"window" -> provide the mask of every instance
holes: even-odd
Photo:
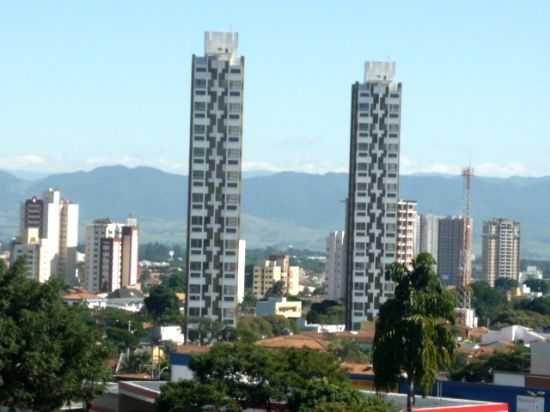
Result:
[[[389,153],[398,153],[399,149],[399,145],[394,143],[390,144],[388,144],[386,145],[386,149],[388,152]]]
[[[241,110],[241,104],[239,103],[229,103],[229,113],[240,114]]]
[[[225,248],[228,249],[237,249],[238,247],[238,241],[236,240],[225,240]]]
[[[399,105],[395,104],[390,104],[389,107],[389,112],[391,113],[398,114],[399,112]]]
[[[366,285],[362,282],[355,282],[354,285],[354,290],[364,290],[365,286]]]
[[[228,149],[227,153],[228,159],[240,160],[240,150],[238,149]]]
[[[230,72],[234,74],[239,74],[241,73],[241,69],[239,68],[231,68]]]
[[[386,208],[387,212],[394,213],[397,211],[397,205],[394,203],[389,203]]]
[[[365,123],[359,123],[359,130],[362,131],[368,131],[369,129],[369,124]]]
[[[359,110],[362,111],[368,111],[370,107],[369,103],[360,103],[359,106]]]
[[[202,225],[203,218],[201,217],[203,216],[192,216],[191,219],[191,224],[194,225]]]
[[[194,148],[193,151],[193,156],[196,157],[201,157],[205,155],[205,149],[203,148]]]
[[[399,125],[397,124],[389,124],[389,131],[392,132],[398,132],[399,130]]]
[[[358,150],[361,151],[368,151],[368,144],[366,143],[359,143],[358,146]]]
[[[396,193],[397,191],[397,184],[387,184],[386,187],[387,192],[391,194]]]
[[[396,224],[390,223],[388,224],[386,224],[386,229],[387,233],[395,233],[396,229]]]
[[[189,308],[189,316],[192,317],[196,317],[200,316],[200,308],[196,308],[192,307],[193,308]]]
[[[242,87],[242,82],[239,80],[230,80],[229,83],[229,88],[232,90],[240,90]]]
[[[203,125],[195,125],[194,128],[194,133],[197,134],[201,134],[205,133],[206,129],[207,128]]]
[[[239,195],[237,194],[227,194],[226,197],[226,203],[229,205],[238,205],[239,203]]]
[[[230,182],[238,182],[240,178],[240,173],[238,172],[227,172],[227,180]]]
[[[192,196],[192,202],[194,203],[198,203],[203,201],[204,195],[201,193],[193,193]]]
[[[203,179],[204,177],[204,171],[200,171],[194,170],[192,174],[192,178],[195,179]]]
[[[204,102],[195,102],[194,106],[194,110],[197,111],[205,111],[206,109],[206,103]]]
[[[385,247],[386,252],[390,252],[391,253],[395,252],[396,247],[395,243],[387,243],[386,242]]]
[[[353,307],[355,311],[363,311],[363,306],[364,308],[363,304],[364,306],[363,302],[354,302],[354,303]]]
[[[195,271],[200,271],[202,267],[202,266],[201,262],[190,262],[190,270]]]
[[[360,203],[356,203],[356,210],[361,211],[365,211],[366,209],[366,203],[364,202],[358,202]]]
[[[229,126],[228,129],[228,134],[231,136],[240,136],[241,132],[241,127],[239,126]]]
[[[199,294],[201,291],[201,287],[200,285],[196,285],[192,284],[190,285],[189,286],[189,292],[193,294]]]
[[[389,163],[387,164],[388,172],[394,174],[398,173],[398,165],[395,163]]]
[[[207,79],[195,79],[195,87],[198,88],[206,88],[207,81],[205,80]]]
[[[202,67],[198,66],[196,68],[196,72],[206,72],[206,67]]]
[[[239,218],[235,217],[227,217],[226,220],[226,225],[229,227],[237,227],[239,222]]]
[[[224,271],[233,272],[237,271],[236,270],[236,263],[224,263]]]
[[[357,186],[357,190],[360,191],[366,191],[367,189],[367,184],[365,183],[358,183]]]
[[[365,263],[361,262],[355,262],[354,269],[355,270],[365,270],[365,265],[366,267]]]
[[[191,248],[201,248],[202,246],[202,240],[200,239],[191,239]]]
[[[366,229],[366,223],[362,222],[358,222],[357,224],[356,222],[356,230],[361,231],[365,231]]]
[[[366,243],[362,242],[356,242],[355,245],[355,249],[359,250],[360,251],[364,251],[366,248]]]
[[[367,163],[358,163],[357,166],[357,170],[360,171],[366,171],[368,170],[368,166]]]
[[[223,289],[223,294],[226,295],[235,295],[236,291],[236,290],[235,286],[224,286]]]

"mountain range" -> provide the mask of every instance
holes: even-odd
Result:
[[[19,178],[9,173],[0,171],[0,187],[2,191],[0,206],[0,239],[11,239],[17,232],[19,205],[24,199],[41,193],[51,187],[60,189],[64,197],[80,204],[81,222],[83,226],[96,218],[107,217],[124,220],[130,213],[140,219],[141,241],[183,242],[185,232],[187,177],[147,167],[128,168],[121,166],[110,166],[95,169],[91,171],[57,174],[31,181]],[[342,173],[313,174],[290,172],[277,173],[260,173],[245,177],[243,184],[243,236],[250,247],[278,246],[283,247],[290,245],[324,251],[324,239],[330,230],[344,229],[344,200],[347,195],[347,175]],[[550,177],[520,177],[502,178],[476,177],[473,182],[472,199],[476,246],[480,245],[481,222],[492,217],[505,217],[520,220],[522,227],[522,256],[532,258],[550,258]],[[442,215],[457,215],[461,213],[464,201],[461,177],[442,175],[405,175],[401,177],[400,190],[401,198],[418,201],[418,211]]]

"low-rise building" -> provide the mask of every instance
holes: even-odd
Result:
[[[138,312],[144,307],[144,296],[139,290],[133,289],[121,289],[109,294],[97,294],[81,289],[75,289],[63,296],[64,301],[69,304],[83,304],[90,309],[100,309],[111,308],[118,309],[130,312]]]
[[[267,292],[271,289],[276,282],[282,282],[284,287],[284,292],[289,295],[297,295],[300,291],[300,277],[303,270],[298,266],[290,266],[288,255],[272,255],[260,265],[255,265],[253,272],[253,285],[252,292],[257,299],[263,298]]]
[[[290,319],[299,319],[302,315],[302,301],[289,301],[284,297],[271,297],[266,300],[261,300],[256,303],[256,316],[267,316],[276,315],[283,316]]]

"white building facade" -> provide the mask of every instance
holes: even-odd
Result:
[[[402,85],[394,82],[395,62],[367,62],[365,68],[365,77],[363,83],[355,83],[352,87],[350,163],[346,221],[346,327],[352,331],[361,328],[361,322],[373,319],[378,313],[379,306],[393,295],[394,285],[385,275],[386,265],[396,262],[397,210],[399,195],[399,175],[401,104]]]
[[[428,214],[418,214],[417,219],[417,228],[416,232],[417,236],[416,241],[416,254],[423,253],[430,253],[436,260],[438,255],[438,244],[439,222],[439,216]]]
[[[345,297],[346,276],[345,275],[345,231],[335,231],[330,233],[326,240],[326,245],[327,257],[325,269],[328,299],[336,301],[344,301]]]
[[[59,190],[50,189],[40,198],[34,197],[25,201],[21,208],[20,231],[19,236],[13,246],[13,251],[12,255],[14,260],[23,255],[26,255],[28,276],[40,282],[46,282],[54,275],[70,286],[76,284],[76,259],[78,240],[79,218],[79,205],[62,198]]]
[[[138,228],[136,219],[130,218],[126,224],[113,222],[109,219],[99,219],[88,225],[86,229],[85,277],[84,285],[90,292],[112,292],[121,288],[138,284]]]
[[[398,206],[397,243],[396,247],[397,251],[397,262],[410,267],[415,256],[416,228],[417,217],[416,206],[416,201],[399,200]]]
[[[483,273],[488,283],[493,287],[497,278],[503,278],[512,279],[518,281],[520,268],[520,223],[510,219],[504,219],[500,218],[490,220],[483,223],[482,246]]]
[[[198,323],[202,317],[220,321],[227,325],[235,325],[238,300],[238,283],[241,195],[243,103],[244,58],[238,55],[238,33],[208,32],[205,35],[204,56],[193,56],[192,65],[189,172],[187,235],[188,287],[186,310],[187,330],[185,334],[191,340],[196,339]]]

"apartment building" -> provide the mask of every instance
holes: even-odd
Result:
[[[495,218],[483,223],[482,242],[482,260],[483,274],[488,283],[493,287],[497,278],[506,278],[518,281],[520,270],[520,223],[514,220],[501,218]]]

